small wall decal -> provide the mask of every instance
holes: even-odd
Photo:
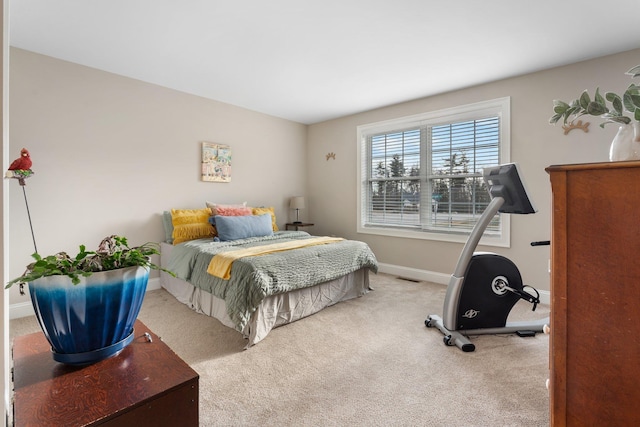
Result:
[[[587,122],[583,124],[582,120],[579,120],[575,123],[571,122],[571,123],[567,125],[563,125],[562,127],[564,130],[564,135],[567,135],[571,130],[576,129],[581,129],[586,133],[588,133],[589,122]]]
[[[326,160],[328,161],[330,159],[336,160],[335,159],[336,154],[332,152],[331,152],[327,154],[326,155]]]

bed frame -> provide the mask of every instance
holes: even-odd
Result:
[[[364,268],[334,280],[276,295],[266,297],[254,313],[246,326],[241,332],[248,340],[247,348],[252,346],[264,339],[271,329],[284,325],[314,314],[331,305],[361,296],[369,292],[369,268]],[[160,273],[160,284],[179,301],[197,312],[214,317],[226,326],[235,329],[235,325],[228,316],[224,300],[198,288],[184,280],[173,277],[165,272]],[[162,242],[161,247],[161,265],[168,265],[173,245]]]

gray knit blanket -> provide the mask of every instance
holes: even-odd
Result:
[[[374,254],[364,242],[349,240],[239,259],[233,262],[230,280],[224,280],[207,273],[207,268],[213,256],[217,253],[293,240],[306,239],[314,237],[303,231],[281,231],[271,236],[250,238],[226,242],[214,242],[211,238],[194,240],[177,245],[173,248],[170,261],[167,268],[172,271],[180,278],[224,300],[229,316],[238,331],[242,331],[253,313],[265,297],[315,285],[335,279],[363,268],[369,268],[372,272],[377,273],[378,265]]]

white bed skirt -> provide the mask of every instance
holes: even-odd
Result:
[[[270,296],[264,299],[242,332],[248,340],[247,348],[264,339],[271,329],[300,319],[316,313],[323,309],[336,303],[364,295],[370,290],[369,283],[369,270],[365,268],[339,278],[306,288],[299,289],[282,294]],[[175,278],[161,271],[160,278],[161,285],[178,300],[197,312],[211,316],[217,319],[226,326],[235,329],[234,325],[227,313],[225,301],[208,292],[202,290],[181,279]],[[166,266],[173,246],[166,243],[161,243],[161,265]]]

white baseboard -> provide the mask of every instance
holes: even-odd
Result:
[[[160,278],[158,277],[154,277],[149,279],[147,287],[147,291],[160,289],[161,287],[160,282]]]
[[[444,285],[448,285],[451,275],[442,273],[394,265],[382,263],[379,263],[379,272],[398,276],[404,278],[423,281],[427,281]],[[540,294],[540,300],[541,304],[550,305],[550,291],[544,290],[537,290]]]
[[[31,301],[18,303],[9,305],[9,318],[14,319],[31,316],[35,315]],[[147,291],[158,289],[160,289],[160,281],[159,277],[155,277],[149,279],[147,286]]]
[[[550,305],[550,291],[544,290],[538,290],[538,291],[540,294],[540,300],[541,304]]]
[[[32,303],[29,301],[15,304],[11,304],[9,308],[9,318],[14,319],[31,316],[35,315]]]
[[[447,285],[449,282],[450,274],[446,274],[424,270],[382,263],[379,263],[379,272],[394,275],[405,278],[423,281],[427,281]]]

